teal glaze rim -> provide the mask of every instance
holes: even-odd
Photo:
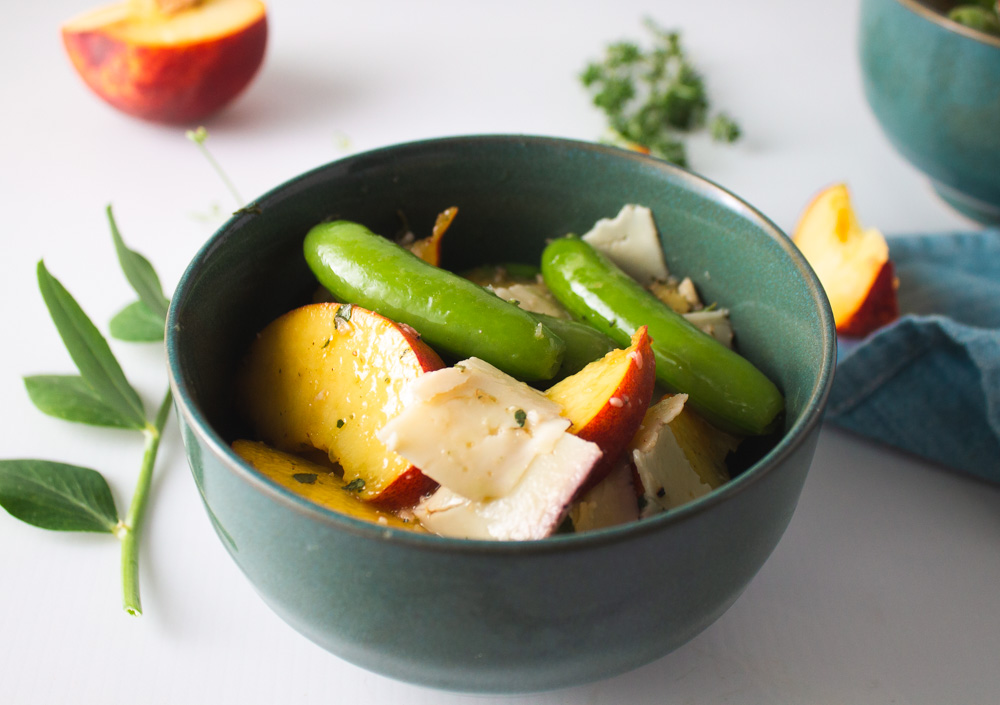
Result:
[[[335,164],[363,159],[398,150],[449,146],[486,141],[522,146],[530,144],[566,151],[580,151],[607,158],[630,160],[638,166],[666,171],[692,191],[755,222],[783,250],[806,283],[808,291],[818,306],[822,329],[820,370],[803,410],[796,422],[767,454],[733,480],[684,506],[635,522],[579,534],[565,534],[532,541],[496,541],[450,538],[381,526],[321,507],[266,478],[239,457],[208,423],[194,403],[179,368],[177,351],[178,307],[198,275],[201,261],[212,253],[227,235],[227,231],[246,214],[234,215],[213,234],[192,259],[178,283],[168,311],[166,343],[168,375],[177,413],[202,443],[230,471],[264,495],[309,518],[371,540],[387,541],[431,552],[502,555],[541,555],[613,545],[658,531],[668,525],[685,521],[688,517],[705,512],[757,482],[798,447],[821,422],[824,406],[832,385],[836,361],[836,335],[832,312],[817,276],[788,236],[761,212],[731,192],[708,179],[657,158],[608,145],[544,136],[490,134],[433,138],[397,144],[358,153],[315,168],[287,180],[252,202],[263,205],[294,185]]]
[[[994,47],[1000,49],[1000,38],[972,28],[950,19],[945,15],[929,7],[917,0],[896,0],[901,6],[941,27],[946,30]]]

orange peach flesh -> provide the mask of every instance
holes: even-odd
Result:
[[[442,237],[448,229],[458,212],[458,207],[449,207],[437,216],[431,235],[413,242],[409,250],[429,264],[436,266],[440,266]]]
[[[828,297],[838,331],[846,335],[864,335],[898,317],[893,271],[886,240],[877,229],[862,229],[851,206],[849,193],[845,185],[837,184],[822,191],[806,209],[795,231],[793,240],[815,271]]]
[[[310,501],[331,510],[380,525],[420,532],[425,531],[417,523],[404,521],[392,513],[383,511],[370,503],[359,500],[354,493],[345,487],[345,482],[328,468],[295,455],[276,450],[260,442],[237,440],[232,445],[233,450],[256,470],[278,484]]]
[[[238,378],[239,402],[258,438],[278,449],[294,453],[309,447],[323,450],[344,469],[345,481],[364,480],[360,497],[391,509],[410,506],[437,485],[404,459],[386,448],[374,435],[399,409],[401,388],[417,375],[444,366],[437,354],[421,341],[415,331],[367,310],[351,307],[348,321],[345,307],[330,302],[301,307],[275,320],[260,333],[252,345]]]

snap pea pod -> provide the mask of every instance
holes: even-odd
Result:
[[[477,357],[524,381],[550,380],[560,368],[565,345],[558,336],[528,313],[461,277],[428,264],[405,249],[357,224],[345,220],[319,224],[310,230],[304,241],[304,252],[307,263],[321,284],[342,302],[356,304],[416,329],[432,347],[458,358]]]
[[[725,430],[743,435],[760,435],[772,431],[784,406],[783,396],[774,384],[750,362],[698,329],[657,299],[587,243],[575,236],[552,241],[543,252],[541,268],[544,280],[557,299],[577,318],[583,320],[622,345],[627,345],[632,333],[642,325],[647,325],[656,362],[656,377],[659,382],[675,390],[689,394],[689,403],[711,422]]]
[[[619,347],[613,340],[593,327],[573,320],[563,319],[539,313],[531,313],[534,317],[550,329],[565,342],[565,351],[562,364],[553,382],[578,372],[591,362],[599,359]]]

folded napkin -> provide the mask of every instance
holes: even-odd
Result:
[[[1000,229],[981,232],[889,237],[890,255],[896,267],[901,318],[860,341],[840,340],[837,370],[826,417],[833,424],[987,481],[1000,483]]]

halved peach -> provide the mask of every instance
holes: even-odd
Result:
[[[411,506],[437,485],[399,455],[388,450],[374,434],[401,409],[400,391],[409,381],[425,372],[443,367],[441,359],[412,329],[368,310],[346,304],[318,303],[292,310],[267,326],[252,344],[238,376],[238,401],[258,438],[276,448],[293,453],[310,447],[322,450],[343,468],[345,481],[357,483],[360,497],[391,509]]]
[[[423,528],[415,521],[406,521],[389,512],[381,510],[370,503],[360,500],[346,482],[328,468],[298,456],[277,450],[263,443],[246,440],[237,440],[231,445],[234,451],[262,474],[291,491],[319,505],[349,516],[381,525],[414,531],[423,532]]]
[[[646,327],[642,326],[633,334],[629,348],[615,350],[588,365],[579,372],[564,379],[546,391],[546,396],[561,406],[563,415],[571,421],[570,432],[599,446],[604,454],[601,463],[595,469],[583,490],[591,488],[606,477],[636,432],[651,401],[655,384],[655,361]]]
[[[896,294],[897,284],[887,242],[879,230],[862,228],[851,205],[849,192],[845,184],[835,184],[820,192],[805,210],[794,232],[793,240],[815,271],[829,299],[838,333],[849,336],[864,336],[899,317]]]
[[[74,66],[87,85],[102,99],[123,112],[148,120],[170,123],[189,123],[207,116],[230,102],[249,84],[263,61],[267,39],[266,7],[260,0],[129,0],[87,12],[62,26],[63,43]]]

